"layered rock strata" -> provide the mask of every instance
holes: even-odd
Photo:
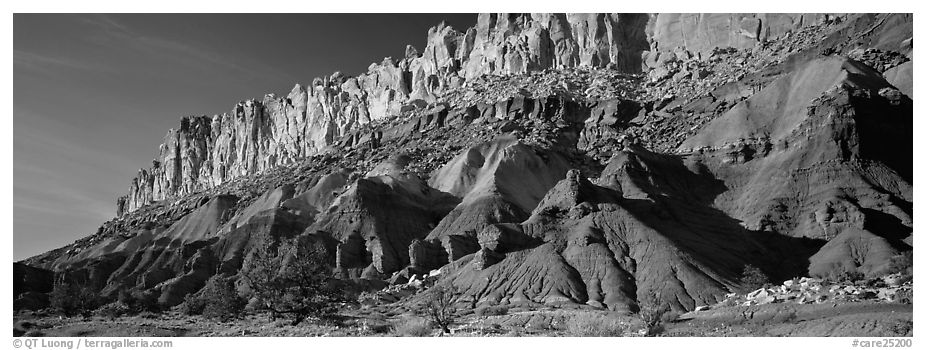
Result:
[[[575,67],[609,68],[628,73],[641,73],[645,67],[644,60],[665,48],[670,51],[683,47],[695,53],[715,47],[747,47],[807,25],[835,18],[821,15],[747,15],[548,14],[479,14],[476,25],[461,32],[443,23],[429,30],[425,49],[420,52],[409,45],[406,56],[397,60],[390,58],[370,65],[367,72],[351,78],[339,73],[315,79],[307,86],[297,85],[285,96],[267,95],[263,98],[239,102],[231,112],[213,116],[193,116],[182,118],[180,127],[167,132],[151,167],[140,170],[131,183],[128,193],[117,200],[117,217],[148,204],[210,188],[239,177],[255,174],[323,151],[337,139],[373,122],[434,103],[444,93],[484,76],[519,74],[534,71]]]

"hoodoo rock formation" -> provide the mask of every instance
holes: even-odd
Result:
[[[744,267],[756,266],[775,283],[791,278],[860,274],[875,277],[885,273],[892,258],[912,249],[912,14],[481,14],[475,26],[461,31],[442,23],[429,31],[423,51],[409,46],[401,59],[387,58],[354,78],[338,73],[293,88],[287,95],[240,102],[227,115],[183,117],[179,128],[168,132],[151,167],[140,171],[118,203],[117,217],[86,239],[15,264],[17,308],[41,304],[53,272],[81,279],[111,298],[124,290],[147,293],[166,306],[177,305],[217,275],[239,279],[259,240],[310,242],[332,254],[331,271],[373,289],[430,274],[459,301],[475,305],[514,304],[579,304],[634,313],[656,299],[680,311],[716,304],[741,287]],[[398,301],[417,304],[427,297],[425,292]]]

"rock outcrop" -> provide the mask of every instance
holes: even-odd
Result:
[[[802,13],[794,14],[735,14],[731,13],[719,14],[687,13],[685,14],[657,14],[651,22],[648,30],[652,32],[652,39],[658,45],[656,49],[670,52],[679,48],[698,54],[707,54],[715,47],[724,48],[749,49],[759,43],[796,31],[802,27],[832,21],[842,20],[842,16],[836,15]]]
[[[505,136],[495,140],[466,150],[435,173],[430,180],[430,186],[458,197],[462,200],[438,225],[428,236],[429,239],[439,239],[445,236],[471,231],[473,235],[491,224],[509,222],[518,222],[526,218],[547,191],[563,176],[568,168],[568,163],[560,154],[545,152],[539,153],[510,136]]]
[[[714,202],[749,229],[782,232],[793,236],[831,239],[847,228],[870,229],[888,233],[898,241],[911,232],[912,174],[909,164],[912,135],[908,128],[911,121],[910,99],[880,96],[890,86],[879,74],[856,62],[839,58],[828,58],[813,61],[778,80],[709,124],[697,135],[687,140],[681,147],[704,153],[709,168],[731,189]]]
[[[641,73],[643,68],[643,53],[669,48],[667,52],[683,47],[697,53],[716,47],[745,47],[832,17],[817,15],[694,15],[600,14],[479,14],[476,26],[460,32],[444,24],[429,29],[426,48],[420,53],[411,46],[406,51],[406,56],[397,61],[390,58],[371,65],[367,72],[353,78],[336,72],[330,76],[316,79],[308,86],[296,85],[286,96],[266,95],[263,99],[240,102],[228,113],[211,117],[199,116],[184,117],[179,128],[168,132],[151,167],[139,170],[126,195],[117,200],[117,217],[150,203],[186,195],[244,176],[260,173],[323,151],[337,139],[375,121],[401,114],[404,108],[432,104],[447,91],[484,76],[520,74],[535,71],[576,67],[611,68],[628,73]]]
[[[326,209],[306,231],[311,234],[324,234],[338,240],[338,268],[342,270],[353,268],[370,268],[378,274],[390,274],[410,264],[408,249],[413,240],[423,238],[458,201],[451,196],[429,187],[420,179],[403,171],[408,158],[400,156],[382,164],[355,182]],[[352,259],[346,257],[360,257]]]

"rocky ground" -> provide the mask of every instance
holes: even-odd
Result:
[[[546,306],[539,304],[481,306],[471,308],[456,305],[451,334],[443,334],[430,323],[425,310],[410,302],[418,294],[434,286],[440,273],[436,270],[427,275],[413,275],[411,280],[360,296],[358,304],[348,304],[336,315],[321,319],[310,319],[295,327],[289,320],[270,320],[267,314],[247,312],[238,319],[225,321],[183,314],[178,307],[163,313],[146,312],[132,316],[61,317],[48,310],[18,312],[14,318],[14,336],[140,336],[418,336],[595,336],[618,337],[643,336],[817,336],[893,337],[912,336],[912,281],[908,275],[894,274],[871,280],[838,282],[804,277],[790,280],[779,286],[767,286],[749,292],[728,294],[724,300],[714,305],[699,307],[687,314],[669,311],[659,316],[658,326],[648,333],[641,315],[576,305]]]
[[[164,336],[441,336],[440,331],[429,327],[423,318],[398,311],[386,314],[367,309],[349,310],[339,322],[307,322],[293,327],[286,320],[271,321],[264,315],[249,315],[240,320],[221,322],[197,316],[186,316],[175,312],[116,318],[61,318],[36,312],[20,313],[14,317],[14,335],[31,337],[44,336],[74,337],[78,336],[139,337]],[[790,304],[784,305],[734,306],[670,316],[676,319],[667,318],[657,336],[869,336],[887,337],[912,336],[912,304],[866,302],[831,302],[809,305]],[[493,311],[502,315],[478,315],[472,310],[461,312],[451,330],[450,336],[601,336],[619,337],[642,336],[643,323],[637,316],[583,308],[513,307]]]

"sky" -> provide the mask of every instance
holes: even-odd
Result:
[[[94,233],[101,224],[115,216],[115,199],[128,191],[130,181],[141,167],[149,167],[167,130],[178,127],[180,118],[186,115],[213,115],[231,111],[236,102],[270,93],[287,94],[296,83],[309,84],[313,78],[340,71],[351,76],[364,72],[372,62],[381,62],[384,57],[403,57],[408,43],[422,51],[428,28],[444,21],[461,31],[475,23],[476,14],[13,14],[13,165],[14,260],[20,260],[67,244]]]

